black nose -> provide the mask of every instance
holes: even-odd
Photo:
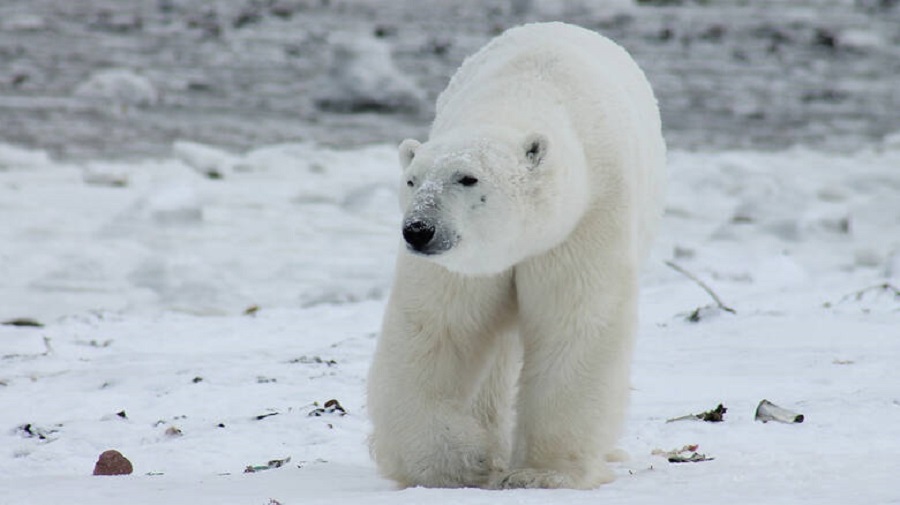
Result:
[[[434,226],[423,221],[412,221],[405,224],[403,228],[403,236],[406,242],[416,250],[420,250],[431,241],[434,236],[435,232]]]

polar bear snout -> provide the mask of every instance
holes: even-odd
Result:
[[[433,224],[422,220],[412,220],[405,223],[403,227],[403,236],[408,246],[419,252],[425,252],[425,250],[434,237],[435,233],[435,228]]]
[[[413,216],[407,218],[403,225],[402,234],[407,246],[407,250],[413,253],[428,256],[435,256],[446,252],[453,248],[459,238],[446,226],[442,226],[440,220],[428,217]]]

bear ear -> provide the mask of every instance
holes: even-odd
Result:
[[[416,151],[422,143],[414,139],[405,139],[399,146],[399,160],[402,168],[404,169],[408,167],[414,158]]]
[[[544,135],[535,133],[528,136],[523,144],[523,148],[526,159],[532,169],[540,165],[546,155],[548,147],[548,140]]]

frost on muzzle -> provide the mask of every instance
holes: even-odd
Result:
[[[415,193],[412,204],[403,223],[402,234],[408,250],[414,253],[424,255],[436,255],[447,251],[453,247],[457,241],[455,234],[440,216],[440,197],[444,187],[440,183],[432,181],[426,181]]]

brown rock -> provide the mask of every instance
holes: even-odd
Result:
[[[132,463],[119,452],[115,450],[107,450],[100,455],[96,463],[93,471],[93,475],[127,475],[133,472]]]

